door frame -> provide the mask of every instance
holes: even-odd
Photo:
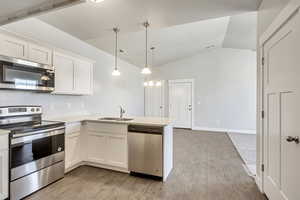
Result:
[[[194,104],[195,106],[194,100],[195,102],[194,97],[194,87],[195,89],[194,84],[195,80],[193,79],[176,79],[172,80],[168,80],[168,117],[170,113],[170,91],[169,89],[171,84],[182,83],[191,83],[192,91],[191,95],[192,103],[191,101],[192,106],[191,123],[191,130],[193,130],[195,126],[194,123],[195,125],[194,121],[195,117],[195,111],[194,111],[195,109]]]
[[[257,143],[259,146],[257,149],[257,154],[259,158],[257,160],[257,170],[260,170],[260,176],[256,176],[255,180],[257,185],[262,193],[264,193],[264,173],[263,168],[265,159],[264,150],[264,139],[265,135],[264,130],[264,119],[263,115],[264,107],[264,53],[264,47],[266,43],[290,18],[293,15],[300,9],[300,0],[291,0],[283,10],[279,14],[271,24],[266,30],[260,37],[258,43],[259,41],[259,47],[260,53],[258,54],[257,75],[257,132],[262,133],[257,135]]]

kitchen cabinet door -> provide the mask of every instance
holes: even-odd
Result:
[[[82,60],[77,59],[75,62],[74,71],[74,92],[77,94],[92,94],[92,77],[93,67],[93,63],[92,63]]]
[[[54,93],[63,94],[72,94],[74,89],[74,60],[73,58],[63,54],[55,52],[53,56],[53,62],[55,69],[55,89]]]
[[[52,63],[52,50],[48,48],[44,47],[34,44],[29,43],[28,48],[28,59],[35,62],[44,64],[51,65]]]
[[[66,159],[65,165],[65,169],[69,169],[69,168],[74,166],[80,163],[81,161],[81,147],[80,136],[80,132],[74,132],[76,133],[71,133],[66,135],[65,148],[65,161]]]
[[[87,159],[88,161],[100,164],[107,164],[106,157],[107,159],[107,139],[105,135],[99,133],[93,132],[88,132],[88,136],[87,143],[88,144],[87,149]]]
[[[0,37],[0,54],[3,55],[17,58],[26,59],[27,59],[28,55],[28,43],[24,41],[17,38],[1,34]]]
[[[122,135],[110,135],[108,136],[107,137],[107,156],[108,154],[107,163],[110,165],[115,167],[128,168],[127,161],[127,137]]]
[[[4,199],[8,198],[8,181],[9,183],[8,176],[9,173],[8,168],[9,161],[8,158],[8,150],[0,150],[0,177],[1,181],[0,188],[0,199]]]

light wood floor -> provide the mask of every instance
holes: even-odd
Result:
[[[65,178],[51,185],[27,198],[27,200],[124,200],[128,199],[137,200],[158,200],[162,199],[173,200],[267,200],[258,190],[253,179],[247,175],[242,166],[242,161],[226,134],[202,132],[195,132],[183,130],[174,130],[174,168],[167,182],[163,183],[158,181],[134,177],[127,174],[89,167],[81,167],[67,174]]]

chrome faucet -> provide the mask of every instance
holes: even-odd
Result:
[[[120,107],[120,119],[124,118],[123,117],[123,113],[124,115],[126,111],[125,112],[125,108],[124,110],[122,106],[118,106]]]

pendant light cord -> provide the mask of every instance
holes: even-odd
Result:
[[[145,22],[144,25],[146,29],[146,46],[145,44],[146,47],[145,57],[146,56],[145,68],[148,68],[148,29],[149,23],[147,22]]]
[[[118,28],[114,28],[115,34],[115,41],[116,39],[115,46],[115,70],[117,70],[117,58],[118,54],[117,56],[118,52],[118,30],[119,32]]]

